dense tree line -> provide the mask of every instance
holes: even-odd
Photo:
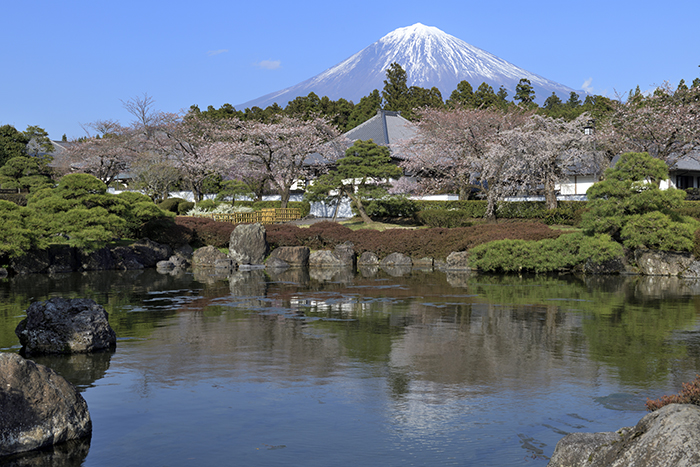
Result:
[[[206,192],[221,192],[233,186],[258,198],[269,192],[280,194],[284,206],[296,181],[319,177],[341,158],[347,145],[337,136],[371,118],[378,109],[397,110],[415,123],[418,134],[413,140],[401,142],[400,150],[411,156],[402,167],[420,180],[417,186],[400,181],[403,192],[458,192],[464,198],[479,194],[489,201],[487,216],[494,216],[496,202],[509,194],[539,191],[546,196],[548,208],[556,207],[555,189],[570,170],[586,169],[601,173],[614,155],[633,150],[647,152],[669,163],[694,148],[700,138],[700,128],[693,123],[699,107],[700,79],[689,87],[683,82],[674,90],[664,85],[648,96],[635,89],[625,102],[600,96],[588,96],[583,100],[573,91],[565,103],[553,93],[539,108],[532,85],[526,78],[519,81],[512,102],[503,86],[496,92],[485,82],[475,90],[469,82],[461,81],[445,102],[437,88],[427,89],[409,85],[403,68],[395,62],[388,68],[382,92],[375,90],[356,104],[341,98],[337,101],[311,94],[291,100],[284,109],[275,103],[264,110],[256,107],[239,111],[227,103],[216,110],[212,105],[202,112],[196,105],[180,115],[158,111],[147,93],[122,103],[134,118],[127,126],[111,120],[97,121],[84,126],[89,135],[72,142],[60,169],[64,174],[75,170],[93,175],[108,186],[128,172],[135,187],[158,201],[175,188],[191,190],[199,201]],[[50,142],[41,128],[31,127],[22,133],[7,125],[0,127],[0,186],[21,190],[36,189],[53,184],[46,159],[26,157],[50,152]],[[590,136],[583,129],[596,129]]]

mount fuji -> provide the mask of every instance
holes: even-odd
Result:
[[[514,96],[517,83],[523,78],[529,79],[536,94],[536,101],[541,104],[553,91],[565,102],[572,91],[583,93],[525,70],[436,28],[417,23],[411,26],[397,29],[342,62],[311,78],[291,87],[275,92],[236,106],[241,109],[257,106],[263,108],[275,103],[283,107],[291,100],[299,96],[306,96],[312,91],[320,97],[327,96],[333,100],[344,98],[356,103],[375,89],[383,90],[386,71],[393,62],[397,62],[406,72],[408,86],[417,86],[426,88],[437,87],[446,100],[460,81],[467,80],[475,91],[482,82],[489,84],[496,92],[502,85],[508,92],[509,100]]]

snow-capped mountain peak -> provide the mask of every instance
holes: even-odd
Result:
[[[542,102],[554,91],[565,101],[573,89],[547,79],[516,66],[496,56],[469,44],[434,27],[418,24],[396,29],[364,49],[320,74],[294,86],[262,97],[235,107],[241,109],[254,106],[263,108],[275,102],[284,107],[287,102],[299,96],[307,96],[310,92],[336,100],[342,98],[356,102],[376,89],[383,89],[386,71],[393,62],[399,63],[406,72],[408,85],[428,88],[437,87],[441,91],[443,99],[447,99],[460,81],[467,80],[475,90],[484,81],[496,91],[502,86],[513,96],[515,87],[522,78],[529,79],[536,93],[536,100]]]

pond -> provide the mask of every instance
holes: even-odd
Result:
[[[275,274],[256,269],[221,278],[205,272],[162,276],[153,270],[14,277],[0,281],[0,352],[19,352],[19,343],[13,331],[30,302],[55,296],[92,298],[105,307],[118,337],[116,353],[35,358],[62,374],[82,391],[93,420],[93,436],[89,441],[68,444],[49,452],[31,454],[37,463],[71,466],[291,465],[444,466],[545,466],[558,440],[569,432],[610,431],[635,424],[645,413],[645,399],[679,391],[682,382],[693,380],[700,364],[700,281],[655,277],[494,276],[415,271],[400,276],[394,271],[295,270]]]

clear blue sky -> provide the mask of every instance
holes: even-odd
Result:
[[[117,2],[34,0],[4,0],[2,7],[0,64],[0,125],[11,124],[21,131],[34,124],[46,129],[52,139],[83,137],[81,125],[100,119],[114,119],[126,124],[131,120],[120,102],[146,92],[154,98],[157,109],[174,112],[196,104],[205,109],[208,105],[239,104],[310,78],[366,47],[394,29],[419,22],[433,26],[530,71],[574,88],[614,97],[639,85],[644,90],[669,80],[675,87],[681,78],[689,82],[700,75],[700,36],[697,28],[700,5],[696,0],[681,0],[667,4],[645,0],[538,1],[495,0],[425,1],[267,1],[253,2],[213,0],[181,1],[121,0]]]

